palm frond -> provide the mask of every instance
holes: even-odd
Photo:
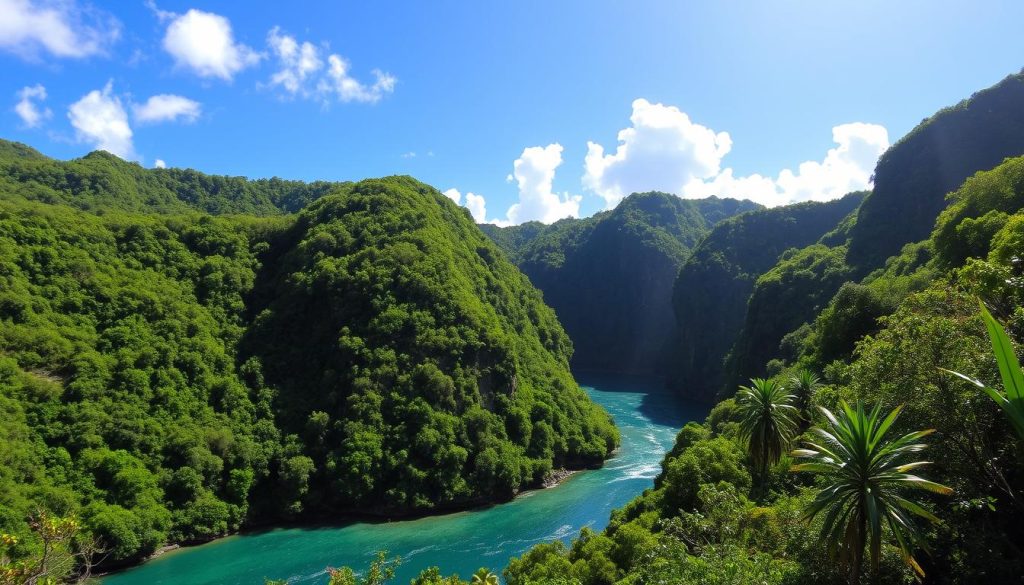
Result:
[[[792,452],[791,456],[805,461],[792,465],[792,470],[816,473],[825,477],[829,484],[820,490],[804,512],[809,519],[823,514],[822,537],[828,540],[830,552],[840,551],[844,559],[860,560],[864,545],[869,547],[868,557],[872,571],[877,571],[883,533],[889,534],[915,572],[921,569],[912,554],[915,548],[926,548],[920,528],[912,521],[915,516],[933,522],[940,520],[921,504],[906,498],[904,491],[921,490],[947,495],[952,492],[950,488],[909,473],[930,463],[926,461],[906,461],[908,457],[927,448],[920,440],[933,430],[910,432],[890,441],[886,436],[898,419],[901,408],[894,409],[883,417],[880,404],[869,410],[859,401],[852,405],[841,402],[837,415],[822,407],[827,426],[813,429],[815,435],[823,439],[817,443],[807,442],[805,447]]]

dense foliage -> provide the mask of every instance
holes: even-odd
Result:
[[[873,191],[858,212],[857,220],[851,231],[848,262],[863,274],[883,264],[887,258],[898,253],[904,245],[926,239],[936,218],[946,205],[946,194],[958,188],[963,181],[978,171],[992,168],[1008,157],[1024,155],[1024,73],[1012,75],[990,88],[980,91],[957,105],[941,110],[925,120],[882,155],[875,169]]]
[[[773,266],[788,249],[812,244],[833,228],[860,203],[863,193],[853,193],[839,200],[826,203],[804,203],[742,214],[719,223],[694,251],[681,270],[675,282],[673,304],[677,322],[677,330],[672,344],[671,383],[687,396],[707,400],[712,400],[721,389],[727,377],[724,361],[744,325],[745,307],[758,279]],[[802,267],[810,259],[810,270],[829,267],[827,260],[823,263],[812,257],[785,256],[786,260]],[[785,295],[791,280],[770,276],[781,282],[775,293]],[[786,307],[795,312],[807,311],[808,307]]]
[[[505,573],[509,585],[555,582],[572,584],[703,583],[829,584],[847,582],[910,583],[918,571],[926,583],[1022,583],[1024,564],[1019,545],[1024,535],[1024,447],[1009,416],[1002,416],[1010,400],[993,401],[975,384],[941,372],[950,368],[994,387],[1001,378],[1004,390],[990,392],[993,398],[1011,396],[1003,363],[1018,362],[1010,347],[1024,336],[1024,280],[1018,258],[1024,257],[1024,207],[1008,205],[1007,183],[993,179],[967,182],[952,209],[973,208],[955,220],[962,224],[999,206],[1009,217],[990,238],[983,254],[943,269],[911,261],[915,247],[871,282],[900,282],[915,266],[932,280],[900,295],[891,314],[879,318],[880,329],[826,367],[824,385],[801,369],[816,352],[806,353],[797,365],[786,365],[771,379],[808,395],[809,402],[840,414],[818,410],[812,421],[815,427],[789,444],[810,442],[810,447],[794,454],[809,459],[799,468],[820,473],[820,478],[789,474],[789,458],[759,474],[758,446],[748,429],[756,401],[741,395],[744,407],[731,398],[716,405],[703,425],[692,423],[682,429],[654,487],[613,515],[609,527],[601,534],[585,531],[567,547],[559,543],[539,545],[509,565]],[[1010,337],[1001,342],[998,364],[976,301],[980,297],[1005,324]],[[999,175],[1018,163],[1010,161],[992,173]],[[812,345],[825,338],[808,334],[803,341]],[[924,439],[928,444],[926,459],[918,457]],[[843,401],[872,407],[842,407]],[[1024,182],[1011,190],[1024,193]]]
[[[609,308],[646,303],[642,290],[603,288],[610,273],[645,282],[681,263],[673,300],[679,324],[676,382],[687,395],[709,398],[744,374],[767,374],[680,431],[653,487],[615,513],[602,533],[584,529],[572,543],[541,543],[506,567],[507,584],[827,584],[843,582],[972,584],[1024,583],[1024,443],[1020,439],[1019,345],[1024,336],[1024,157],[1005,159],[1020,152],[1024,76],[1014,76],[923,123],[880,160],[874,194],[738,214],[735,201],[685,202],[659,194],[634,195],[615,210],[587,219],[487,231],[507,255],[473,226],[468,215],[434,190],[405,177],[351,185],[274,187],[207,176],[193,192],[182,174],[150,172],[100,153],[62,164],[14,143],[0,143],[0,568],[23,577],[44,548],[78,560],[84,543],[102,543],[113,562],[134,560],[165,542],[206,539],[252,521],[343,511],[406,512],[506,497],[539,481],[554,467],[598,464],[618,441],[609,417],[587,400],[568,372],[572,344],[537,290],[506,258],[521,263],[555,306],[587,306],[596,336],[658,334],[609,318]],[[383,555],[361,576],[346,568],[329,572],[336,583],[385,583],[391,573]],[[464,583],[428,568],[414,584]],[[195,209],[280,217],[209,216]],[[298,216],[280,215],[313,200]],[[473,582],[494,582],[484,569]]]
[[[367,513],[398,513],[508,498],[521,489],[539,484],[552,467],[599,465],[618,442],[610,417],[588,399],[567,370],[572,345],[538,292],[474,225],[468,214],[433,189],[406,177],[340,185],[297,216],[260,217],[170,213],[188,207],[137,199],[129,188],[121,205],[105,203],[120,192],[124,169],[147,181],[156,175],[103,154],[61,164],[9,145],[15,156],[74,178],[116,185],[103,193],[68,187],[72,206],[37,202],[40,184],[5,167],[0,191],[0,531],[16,540],[2,551],[7,563],[33,557],[44,545],[27,521],[42,511],[80,521],[83,535],[101,544],[108,565],[133,561],[168,543],[210,539],[250,523],[351,510]],[[260,202],[259,189],[216,200],[250,212],[278,213]],[[141,207],[169,213],[135,214],[116,209]]]
[[[280,390],[275,410],[285,431],[303,437],[311,465],[309,502],[332,508],[353,507],[359,510],[416,509],[481,499],[509,498],[522,487],[540,484],[552,467],[600,465],[618,440],[607,415],[590,403],[568,372],[572,344],[536,290],[455,205],[439,205],[436,191],[410,179],[364,180],[337,196],[326,197],[307,208],[283,238],[286,243],[259,280],[250,309],[256,316],[243,347],[262,363],[266,383]]]
[[[1002,167],[995,173],[981,172],[1024,150],[1024,74],[1015,75],[926,120],[884,154],[876,167],[874,188],[857,211],[814,245],[784,254],[773,268],[761,274],[750,296],[742,330],[737,336],[729,355],[725,389],[751,377],[777,370],[779,360],[793,360],[804,351],[814,353],[817,368],[849,355],[858,339],[878,329],[878,318],[891,313],[905,296],[924,287],[941,271],[962,264],[966,258],[984,256],[991,239],[1019,204],[1014,195],[1024,162]],[[967,194],[988,193],[983,197]]]
[[[208,175],[189,169],[147,169],[134,162],[128,162],[103,151],[95,151],[79,159],[60,161],[49,158],[23,144],[0,140],[0,193],[15,193],[27,199],[54,204],[64,204],[92,211],[113,210],[156,213],[200,211],[212,214],[236,214],[271,215],[297,211],[309,203],[343,184],[320,181],[311,183],[274,178],[254,180],[238,177]]]
[[[752,437],[753,391],[741,391],[742,405],[732,398],[719,403],[703,425],[688,424],[680,433],[654,488],[616,513],[604,534],[583,533],[570,547],[543,544],[512,563],[505,573],[511,585],[545,582],[545,576],[560,570],[569,583],[836,583],[873,575],[873,582],[906,583],[917,569],[929,583],[1022,583],[1024,559],[1018,546],[1024,536],[1024,446],[1015,433],[1013,397],[1018,393],[1013,340],[1024,338],[1024,158],[1017,158],[968,179],[952,196],[950,206],[938,216],[930,238],[909,245],[860,283],[842,282],[857,273],[842,260],[854,222],[842,221],[816,245],[785,253],[774,267],[761,273],[745,320],[767,332],[754,337],[777,339],[787,326],[793,331],[766,351],[734,350],[733,360],[773,373],[775,383],[792,386],[804,401],[842,414],[810,414],[818,427],[795,442],[811,441],[812,447],[798,453],[811,459],[801,468],[823,473],[816,482],[786,474],[786,458],[766,474],[754,473],[764,458]],[[980,316],[976,299],[981,297],[1009,333],[993,349],[987,335],[1001,328]],[[929,429],[928,479],[916,475],[924,463],[910,458]],[[628,543],[643,543],[641,555],[626,559],[609,555]],[[876,473],[867,499],[842,494],[864,493],[863,480]],[[874,412],[840,406],[843,401],[874,405]],[[871,561],[849,575],[845,571],[865,555]],[[693,300],[721,299],[723,287]],[[802,304],[803,317],[784,312],[793,304]],[[964,373],[972,382],[942,373],[942,368]],[[712,234],[682,272],[698,261]],[[911,494],[914,485],[938,492]],[[809,372],[822,367],[824,383]],[[747,217],[741,216],[719,226],[721,230]],[[830,289],[839,293],[826,305]]]
[[[721,220],[758,207],[753,202],[713,197],[699,200],[687,200],[667,194],[654,192],[630,195],[614,209],[585,219],[565,219],[546,227],[533,223],[504,228],[485,226],[488,234],[500,244],[543,293],[545,301],[552,307],[576,346],[572,366],[582,369],[637,373],[663,373],[671,356],[664,354],[673,333],[672,321],[664,316],[670,314],[673,283],[680,267],[700,240]]]

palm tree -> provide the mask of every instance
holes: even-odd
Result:
[[[499,585],[499,577],[488,569],[482,567],[476,571],[471,580],[472,585]]]
[[[809,411],[815,392],[822,386],[820,379],[808,368],[802,368],[795,373],[790,379],[789,383],[795,394],[798,408],[804,420],[810,420]]]
[[[990,313],[985,306],[981,304],[982,313],[1000,372],[1003,384],[1003,390],[994,389],[975,379],[960,373],[949,370],[943,370],[970,382],[980,388],[990,396],[1003,411],[1022,440],[1024,440],[1024,374],[1011,342],[1004,329]]]
[[[769,466],[775,464],[781,458],[797,431],[796,417],[798,413],[793,403],[794,396],[788,393],[785,388],[772,380],[753,378],[751,387],[741,386],[737,398],[741,418],[740,429],[742,438],[747,441],[755,469],[763,476]]]
[[[858,584],[865,545],[869,547],[871,573],[877,573],[883,528],[887,528],[910,566],[921,576],[923,571],[911,554],[915,545],[926,549],[922,534],[912,519],[915,515],[935,523],[940,521],[920,504],[904,497],[907,489],[919,489],[947,495],[953,490],[908,472],[930,463],[923,461],[904,462],[908,456],[922,450],[927,446],[917,441],[934,430],[912,432],[890,441],[884,437],[897,418],[902,407],[897,407],[882,420],[880,403],[868,415],[859,400],[855,408],[842,401],[838,417],[824,407],[820,409],[828,421],[828,428],[812,429],[822,441],[807,443],[807,448],[794,451],[793,456],[810,460],[793,466],[793,471],[807,471],[823,475],[829,484],[816,495],[806,511],[807,519],[824,513],[822,536],[828,543],[831,554],[839,551],[841,560],[848,563],[851,583]]]

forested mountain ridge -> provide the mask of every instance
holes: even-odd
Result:
[[[805,246],[817,241],[853,212],[863,199],[864,193],[851,193],[841,199],[824,203],[808,202],[745,213],[719,223],[693,252],[679,272],[674,284],[673,304],[677,328],[670,342],[669,384],[683,395],[702,400],[713,400],[727,377],[724,360],[742,328],[748,300],[758,278],[775,264],[786,250]]]
[[[664,319],[671,309],[672,288],[677,272],[693,248],[720,220],[760,207],[751,202],[713,197],[692,201],[663,193],[652,192],[629,195],[614,209],[583,219],[564,219],[549,226],[533,223],[505,228],[482,226],[487,234],[499,244],[543,293],[545,302],[553,308],[574,343],[576,353],[572,363],[575,368],[630,373],[661,374],[669,357],[664,352],[672,332],[671,320]]]
[[[931,245],[919,243],[928,239],[942,210],[951,203],[950,194],[974,173],[992,168],[1008,157],[1024,154],[1024,74],[1017,74],[929,117],[885,152],[877,164],[873,189],[858,210],[855,218],[837,230],[827,242],[791,253],[760,277],[751,295],[743,326],[728,357],[729,376],[723,387],[726,391],[752,376],[765,375],[770,360],[795,360],[805,337],[820,329],[826,342],[818,358],[829,359],[852,351],[855,340],[877,329],[876,319],[894,310],[904,296],[927,285],[928,279],[921,273],[879,281],[873,270],[904,271],[923,261],[913,257],[930,253]],[[813,323],[823,306],[829,306],[822,323]],[[898,256],[903,245],[913,245],[902,257]],[[849,315],[860,313],[864,318],[850,321]],[[885,269],[887,259],[895,264]]]
[[[58,191],[57,204],[41,203],[38,175],[3,174],[0,191],[0,531],[17,536],[16,558],[38,548],[26,522],[39,509],[80,518],[84,532],[100,539],[114,564],[140,559],[165,543],[205,540],[252,523],[352,511],[374,514],[400,514],[509,498],[521,488],[538,485],[551,468],[599,465],[618,442],[609,416],[589,400],[568,371],[571,343],[536,289],[473,224],[468,213],[431,188],[404,176],[338,185],[298,215],[284,215],[240,192],[217,203],[261,210],[274,217],[216,216],[181,211],[180,201],[140,199],[129,189],[124,202],[112,201],[126,164],[102,153],[59,165],[14,145],[5,151],[57,168],[67,180],[107,186],[97,191]],[[146,214],[122,211],[142,206]]]
[[[1024,72],[1009,76],[994,86],[980,91],[954,106],[942,109],[923,121],[882,155],[875,168],[873,192],[858,212],[858,220],[851,230],[847,262],[862,275],[883,265],[886,259],[899,253],[903,245],[927,239],[938,215],[947,205],[946,195],[956,189],[975,172],[993,168],[1006,158],[1024,154]]]
[[[760,583],[772,585],[889,584],[916,582],[947,585],[1024,582],[1024,561],[1018,546],[1024,536],[1024,426],[1014,423],[1021,418],[1019,361],[1024,328],[1024,157],[1016,157],[971,176],[950,195],[948,207],[937,216],[929,237],[909,245],[861,284],[847,283],[804,331],[786,342],[795,353],[757,368],[770,374],[767,380],[741,381],[752,388],[732,389],[703,422],[686,424],[666,458],[653,488],[612,514],[610,525],[600,533],[584,529],[568,547],[561,542],[540,544],[510,563],[504,574],[509,585],[561,582],[579,585],[654,583]],[[788,302],[805,303],[809,290],[823,290],[839,281],[829,275],[850,270],[843,257],[852,215],[818,242],[787,253],[757,280],[766,290],[794,291]],[[778,450],[761,465],[765,447],[778,440]],[[722,230],[766,211],[727,220]],[[979,300],[994,314],[994,321],[982,316]],[[764,293],[777,308],[785,296]]]
[[[419,509],[441,504],[509,498],[524,486],[538,486],[552,467],[598,466],[617,444],[610,419],[586,399],[568,371],[573,345],[535,288],[472,223],[464,209],[438,201],[439,192],[407,177],[363,181],[308,206],[285,239],[291,242],[257,288],[255,298],[264,300],[249,307],[257,316],[244,346],[262,361],[267,383],[280,389],[279,419],[285,431],[308,435],[325,505],[333,507]]]
[[[17,194],[26,199],[48,203],[60,203],[87,210],[115,210],[146,213],[183,213],[198,211],[214,214],[274,215],[295,212],[343,184],[321,181],[307,183],[276,178],[251,180],[241,177],[210,175],[189,169],[165,168],[147,169],[134,162],[129,162],[103,151],[95,151],[78,159],[63,161],[50,158],[23,144],[0,139],[0,192]]]

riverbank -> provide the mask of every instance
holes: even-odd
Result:
[[[550,471],[539,484],[533,484],[517,491],[512,500],[500,501],[477,500],[439,506],[424,511],[392,512],[345,511],[338,514],[335,521],[321,521],[302,520],[290,522],[273,522],[250,524],[236,531],[225,533],[206,539],[164,545],[137,562],[115,567],[108,571],[94,574],[96,578],[111,576],[142,567],[148,563],[168,553],[214,544],[218,541],[233,537],[257,536],[275,530],[299,530],[342,529],[350,525],[361,523],[373,524],[411,521],[442,517],[446,515],[477,512],[504,504],[537,491],[558,487],[570,478],[583,471],[602,469],[603,465],[576,469],[560,468]]]
[[[545,489],[556,487],[569,478],[581,470],[556,469],[549,473],[542,482],[542,487]]]
[[[557,474],[558,488],[525,490],[511,501],[414,519],[386,520],[378,517],[342,525],[305,525],[282,528],[269,526],[199,546],[183,547],[140,566],[105,576],[102,585],[250,585],[268,579],[286,579],[305,585],[321,585],[327,582],[323,567],[348,565],[363,570],[379,549],[404,559],[395,576],[394,583],[407,583],[427,567],[439,566],[444,574],[457,573],[466,577],[482,565],[499,574],[508,561],[538,543],[569,539],[585,526],[598,531],[608,524],[610,513],[652,485],[665,452],[671,447],[677,431],[688,421],[704,419],[708,410],[702,406],[686,406],[654,384],[626,383],[616,378],[614,383],[602,384],[600,380],[585,380],[586,391],[613,415],[622,433],[622,445],[600,470]]]

